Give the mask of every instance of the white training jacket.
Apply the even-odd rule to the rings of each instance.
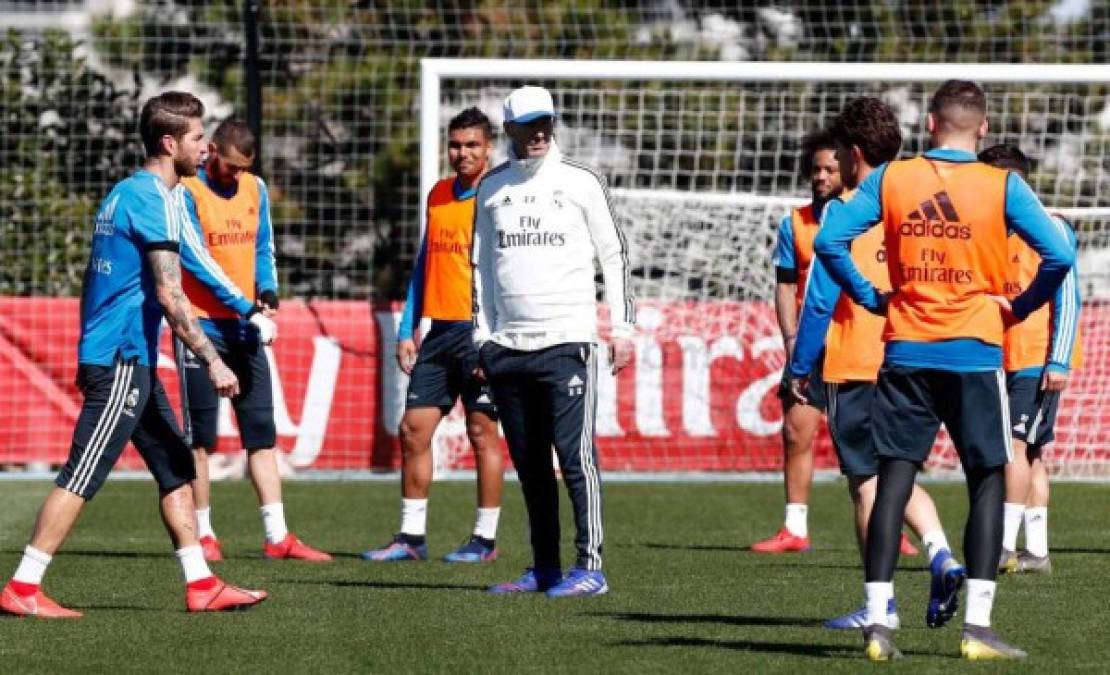
[[[614,337],[631,338],[636,311],[629,283],[628,248],[615,219],[605,179],[592,168],[564,157],[553,141],[545,157],[525,160],[512,159],[491,170],[480,182],[476,198],[472,251],[475,343],[480,346],[488,340],[515,350],[534,351],[565,342],[598,342],[595,259],[600,263]]]

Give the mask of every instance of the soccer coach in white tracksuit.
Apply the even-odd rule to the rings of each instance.
[[[491,384],[509,449],[525,497],[535,564],[520,579],[491,588],[496,593],[545,591],[552,596],[598,594],[608,590],[601,559],[603,541],[601,491],[595,443],[595,428],[598,326],[594,260],[600,264],[611,321],[610,360],[615,373],[632,359],[635,310],[628,279],[628,249],[614,216],[606,182],[594,169],[563,156],[553,139],[554,109],[551,95],[540,86],[515,89],[505,101],[505,130],[511,140],[510,160],[488,172],[478,187],[472,248],[475,332],[480,368]],[[575,513],[577,562],[564,579],[561,572],[557,483],[550,460],[554,446]]]

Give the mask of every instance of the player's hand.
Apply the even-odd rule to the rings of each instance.
[[[237,396],[240,391],[238,379],[222,360],[218,359],[210,364],[208,370],[209,376],[219,396],[229,398]]]
[[[406,375],[411,375],[414,366],[416,361],[417,349],[415,342],[411,339],[406,339],[398,342],[396,356],[399,367]]]
[[[877,290],[878,304],[875,308],[866,308],[873,314],[879,316],[887,316],[890,302],[893,296],[893,291],[885,291]]]
[[[1011,301],[1004,296],[996,295],[988,295],[987,298],[999,306],[1004,326],[1008,328],[1021,322],[1013,313]]]
[[[1048,392],[1061,392],[1066,389],[1069,381],[1069,373],[1052,370],[1046,368],[1042,378],[1041,389]]]
[[[810,377],[808,375],[801,377],[792,377],[790,380],[790,394],[796,402],[802,405],[811,405],[806,394],[809,388]]]
[[[609,358],[611,366],[611,372],[615,375],[631,363],[634,353],[634,342],[629,339],[615,337],[611,339],[609,346]]]
[[[487,368],[488,364],[487,359],[488,358],[487,349],[492,349],[493,342],[488,339],[479,345],[477,351],[477,359],[472,371],[473,377],[478,381],[483,383],[488,381]]]
[[[258,307],[267,318],[273,318],[277,314],[279,303],[279,299],[275,291],[268,289],[260,293],[257,302]]]
[[[263,312],[259,311],[254,313],[249,317],[248,321],[258,329],[260,342],[264,345],[271,345],[277,337],[277,328],[276,323]]]

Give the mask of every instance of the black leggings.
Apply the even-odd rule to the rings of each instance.
[[[876,499],[868,526],[867,547],[865,557],[866,582],[888,582],[892,580],[898,556],[900,536],[906,508],[919,466],[910,460],[881,458]],[[995,580],[1003,530],[1004,466],[967,471],[967,484],[970,507],[964,534],[964,551],[969,577],[974,579]]]

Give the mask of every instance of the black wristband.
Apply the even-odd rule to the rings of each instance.
[[[271,289],[266,289],[261,292],[258,297],[260,301],[273,310],[277,310],[279,305],[279,298],[276,292]]]

